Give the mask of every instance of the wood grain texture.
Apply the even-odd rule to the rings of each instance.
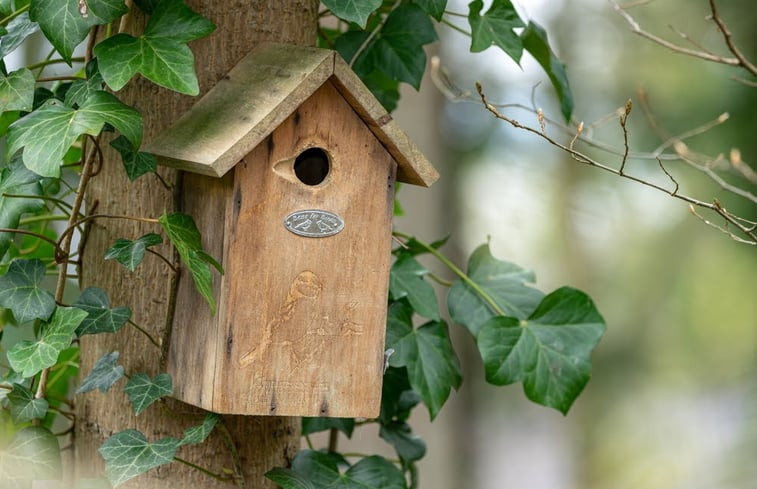
[[[391,241],[391,230],[396,162],[331,83],[326,82],[233,170],[233,190],[224,181],[200,176],[187,177],[184,187],[185,203],[212,233],[205,240],[212,250],[223,249],[223,264],[226,270],[218,292],[219,311],[213,318],[186,277],[180,281],[174,329],[183,327],[184,334],[173,334],[169,358],[169,370],[180,385],[176,392],[183,400],[219,412],[231,413],[350,417],[375,417],[379,414]],[[345,224],[342,232],[326,238],[307,238],[287,231],[282,221],[289,213],[305,209],[321,209],[340,215]],[[300,181],[292,169],[297,155],[312,146],[327,150],[331,170],[321,184],[312,187]],[[223,216],[200,209],[214,204],[225,211]],[[219,194],[226,193],[226,204],[217,202]]]
[[[348,103],[398,163],[398,181],[428,187],[438,179],[439,174],[347,64],[333,51],[274,43],[261,46],[242,60],[205,96],[169,128],[161,132],[145,149],[157,155],[160,164],[206,175],[222,176],[262,141],[309,96],[330,79]]]
[[[219,27],[210,37],[192,43],[201,93],[205,92],[260,42],[273,41],[314,45],[318,2],[311,0],[283,0],[275,2],[264,0],[187,0],[187,4],[213,21]],[[122,220],[97,221],[93,225],[82,259],[82,286],[96,285],[106,290],[113,305],[126,305],[132,308],[134,321],[168,344],[171,288],[174,277],[164,263],[149,254],[133,274],[111,261],[103,262],[104,252],[119,236],[132,239],[148,232],[160,232],[159,227]],[[228,469],[245,477],[246,488],[274,488],[262,475],[273,467],[287,465],[299,446],[299,418],[224,416],[224,422],[231,437],[227,439],[217,429],[203,445],[182,447],[177,455],[219,474]],[[201,422],[204,412],[174,400],[159,403],[135,417],[120,384],[106,393],[92,393],[76,396],[77,419],[75,441],[78,477],[103,477],[103,461],[97,450],[105,439],[116,432],[131,428],[140,429],[151,442],[166,436],[181,437],[184,429]],[[126,177],[118,154],[110,149],[106,139],[102,145],[106,158],[101,172],[94,178],[87,196],[87,212],[154,217],[175,208],[173,191],[165,189],[154,176],[148,175],[131,184]],[[117,350],[127,373],[146,372],[153,376],[162,371],[161,352],[131,327],[127,326],[115,335],[103,334],[81,338],[81,377],[86,376],[99,356]],[[118,93],[120,98],[144,113],[144,137],[147,142],[192,106],[198,99],[169,92],[139,77]],[[229,486],[181,464],[174,463],[151,471],[119,487],[153,489],[193,488],[214,489]],[[135,14],[130,17],[129,33],[141,33],[147,20],[143,16]],[[176,182],[176,172],[162,167],[159,172],[170,182]],[[238,454],[236,463],[232,458],[228,443],[233,443]],[[169,257],[173,256],[170,247],[162,246],[159,251]]]

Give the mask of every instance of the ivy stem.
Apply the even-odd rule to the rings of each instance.
[[[485,292],[482,288],[445,256],[429,244],[423,242],[412,236],[400,231],[394,230],[393,235],[406,240],[414,239],[418,245],[438,259],[478,294],[489,306],[495,313],[502,316],[507,316],[502,309],[492,298],[489,294]]]
[[[2,196],[8,198],[14,198],[37,199],[44,200],[54,202],[66,207],[70,209],[71,205],[64,200],[53,197],[41,195],[38,196],[36,195],[18,194],[4,193],[3,192]]]
[[[152,343],[157,347],[160,348],[161,346],[158,341],[153,338],[146,330],[134,322],[130,319],[126,321],[141,333],[145,335],[149,340]]]
[[[329,433],[329,437],[328,452],[336,452],[338,448],[338,439],[339,433],[336,428],[331,428]]]
[[[227,482],[230,478],[230,477],[215,473],[211,471],[193,463],[179,457],[174,456],[173,460],[180,463],[181,463],[201,472],[215,479],[223,482]]]
[[[70,243],[73,232],[78,226],[92,220],[103,218],[112,219],[122,219],[157,224],[159,223],[159,219],[134,216],[122,215],[98,214],[93,214],[74,221],[73,219],[69,221],[69,225],[61,234],[57,243],[63,242],[64,240]],[[65,261],[69,253],[63,253],[64,249],[62,246],[58,246],[58,247],[62,254],[58,257],[60,261]],[[81,194],[77,192],[77,200]],[[84,178],[84,174],[82,174],[82,178]],[[76,208],[77,212],[78,214],[78,208]]]
[[[309,449],[312,450],[314,449],[314,446],[312,441],[309,435],[305,435],[304,437]]]
[[[23,7],[20,8],[1,20],[0,21],[0,25],[4,25],[23,13],[29,10],[30,6],[30,4],[28,4]]]
[[[21,229],[11,228],[0,228],[0,232],[4,232],[22,234],[29,235],[39,239],[47,242],[51,244],[57,248],[58,244],[56,241],[41,234],[31,231]]]
[[[472,34],[449,21],[443,18],[440,22],[456,31],[460,32],[468,37],[472,37]]]
[[[84,195],[84,191],[88,182],[92,167],[95,151],[93,151],[87,156],[86,146],[83,146],[82,157],[83,162],[81,175],[69,220],[69,227],[74,226],[82,206]],[[62,301],[66,283],[68,278],[67,270],[68,268],[68,261],[60,265],[56,287],[55,300],[58,304]],[[56,256],[59,252],[68,259],[70,252],[72,237],[72,233],[62,235],[56,245]],[[50,368],[46,368],[40,373],[40,378],[35,395],[35,399],[44,398],[50,372]],[[97,140],[100,136],[95,139],[95,145],[97,145]]]
[[[216,428],[221,436],[230,453],[233,465],[234,477],[237,481],[237,485],[244,489],[247,487],[247,484],[242,467],[241,460],[237,448],[225,422],[222,418],[216,426]]]
[[[158,252],[155,251],[147,247],[146,251],[158,257],[159,258],[169,266],[174,273],[178,273],[179,271],[167,258]]]
[[[71,81],[86,80],[86,78],[78,76],[72,76],[65,76],[45,77],[41,77],[36,80],[38,82],[44,82],[65,81]]]
[[[38,222],[61,221],[67,221],[70,217],[66,215],[41,215],[39,216],[35,216],[24,218],[19,220],[19,225],[26,225]]]
[[[363,53],[369,44],[383,28],[392,12],[400,6],[402,0],[397,0],[378,25],[361,44],[349,63],[349,67],[352,69],[357,60]]]

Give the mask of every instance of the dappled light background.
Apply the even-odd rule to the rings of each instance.
[[[640,489],[757,489],[757,250],[735,242],[690,214],[687,205],[664,194],[576,162],[538,138],[493,119],[478,102],[449,102],[428,82],[418,94],[408,90],[396,117],[441,170],[442,180],[430,191],[403,187],[399,194],[407,212],[396,225],[428,241],[452,234],[445,250],[460,262],[488,238],[494,255],[536,271],[538,287],[547,292],[567,283],[589,293],[608,322],[607,332],[594,354],[593,377],[567,416],[527,402],[519,385],[500,388],[484,384],[471,339],[457,331],[456,343],[462,352],[465,383],[431,428],[421,429],[430,451],[421,465],[422,488]],[[613,113],[630,98],[635,104],[628,123],[631,150],[650,153],[661,144],[640,107],[639,91],[643,89],[659,125],[674,136],[730,113],[729,121],[685,142],[693,149],[715,156],[738,147],[749,164],[757,161],[757,90],[731,80],[745,73],[674,53],[632,34],[609,2],[592,0],[533,0],[513,2],[524,16],[543,24],[557,53],[566,64],[576,104],[575,118],[589,124]],[[525,53],[520,67],[493,48],[480,55],[468,54],[469,38],[441,25],[442,41],[434,50],[456,84],[474,93],[474,81],[480,81],[492,102],[536,105],[557,122],[561,116],[551,86],[535,62]],[[706,0],[657,0],[629,10],[645,29],[680,44],[687,44],[669,25],[715,52],[726,55],[719,32],[706,18],[710,11]],[[719,198],[727,208],[755,220],[755,204],[732,196],[707,179],[677,162],[666,167],[681,184],[681,191],[707,201]],[[718,1],[722,15],[746,55],[757,60],[757,14],[752,0]],[[627,171],[658,183],[672,185],[654,160],[630,160]],[[622,134],[615,115],[594,129],[593,137],[622,150]],[[508,108],[507,115],[538,128],[534,113]],[[597,160],[617,167],[621,156],[592,150]],[[550,122],[546,130],[566,143],[571,139]],[[447,9],[467,13],[466,2],[454,0]],[[730,175],[728,181],[754,192],[747,182]],[[443,272],[436,262],[426,261],[428,267]],[[424,411],[415,417],[421,423],[428,418]]]

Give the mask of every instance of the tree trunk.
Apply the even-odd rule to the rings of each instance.
[[[160,259],[148,254],[133,274],[113,261],[103,262],[104,251],[119,237],[134,239],[149,232],[161,232],[157,226],[118,219],[98,220],[92,225],[83,251],[81,277],[82,287],[97,285],[108,293],[113,306],[125,305],[133,309],[132,320],[162,342],[163,348],[158,348],[132,326],[127,325],[119,333],[87,336],[81,340],[81,377],[90,372],[95,361],[105,353],[117,351],[128,375],[143,371],[152,376],[161,373],[170,329],[172,290],[176,277]],[[188,0],[188,6],[214,21],[218,28],[210,37],[192,43],[201,93],[205,93],[242,57],[263,40],[308,45],[315,44],[318,2],[314,0]],[[204,445],[180,448],[177,456],[217,474],[233,475],[248,488],[274,487],[262,475],[271,468],[288,464],[299,446],[299,418],[226,416]],[[131,428],[138,429],[151,441],[168,436],[181,437],[184,429],[202,422],[204,412],[171,399],[155,404],[135,418],[121,382],[106,394],[94,393],[77,396],[77,420],[74,446],[78,479],[103,477],[104,463],[96,449],[112,434]],[[118,155],[103,143],[105,160],[101,170],[91,181],[86,197],[88,213],[156,217],[175,208],[181,176],[169,169],[159,168],[159,172],[174,189],[168,189],[153,175],[146,175],[133,183],[128,182]],[[118,94],[120,98],[140,111],[144,117],[144,140],[148,141],[190,107],[198,99],[167,91],[138,76]],[[184,464],[174,463],[153,470],[122,486],[144,488],[212,488],[229,486]],[[127,32],[141,33],[146,19],[135,11],[128,21]],[[159,251],[166,256],[172,256],[170,247],[164,244]]]

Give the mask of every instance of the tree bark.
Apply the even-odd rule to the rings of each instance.
[[[118,219],[96,220],[91,227],[82,252],[81,286],[101,286],[108,294],[113,306],[126,305],[132,309],[132,320],[162,342],[163,348],[156,347],[132,326],[127,325],[119,333],[85,336],[81,341],[81,377],[87,375],[98,358],[111,351],[121,352],[119,360],[128,374],[146,372],[152,377],[161,372],[170,328],[174,273],[158,258],[148,254],[134,273],[111,261],[102,261],[106,250],[119,237],[133,239],[150,232],[161,232],[156,225]],[[318,0],[188,0],[187,4],[194,10],[211,19],[218,27],[210,37],[192,43],[201,94],[205,93],[242,57],[263,40],[306,45],[315,44]],[[273,467],[287,465],[299,447],[299,418],[226,416],[206,442],[197,446],[180,448],[177,456],[217,474],[233,475],[241,487],[251,488],[275,487],[262,476]],[[74,444],[77,478],[95,478],[104,476],[104,464],[97,450],[111,434],[130,428],[138,429],[151,441],[170,436],[181,438],[184,429],[202,422],[204,412],[171,399],[157,403],[136,417],[124,392],[123,380],[106,394],[98,392],[77,396],[77,419]],[[180,176],[170,169],[158,168],[159,174],[173,186],[169,190],[153,175],[146,175],[131,184],[127,179],[118,155],[108,147],[106,135],[102,144],[105,159],[100,171],[90,182],[86,196],[88,213],[156,217],[174,209],[180,187]],[[197,99],[165,90],[138,76],[118,94],[123,101],[139,110],[144,116],[144,140],[148,141],[190,107]],[[158,488],[220,488],[228,485],[184,464],[174,463],[152,470],[121,487]],[[129,18],[126,32],[141,33],[147,19],[135,11]],[[158,251],[165,256],[172,256],[171,248],[164,244]]]

